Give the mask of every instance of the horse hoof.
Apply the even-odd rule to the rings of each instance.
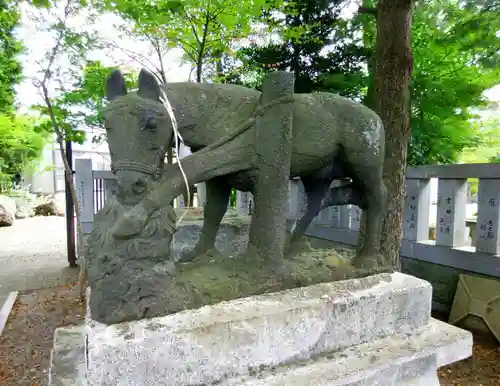
[[[222,253],[215,248],[214,247],[210,248],[195,248],[188,252],[181,255],[178,262],[190,262],[201,257],[204,257],[211,260],[223,257]]]
[[[352,264],[355,268],[370,270],[376,270],[384,265],[384,259],[382,255],[358,255],[353,259]]]
[[[199,256],[205,252],[206,251],[197,251],[193,249],[193,250],[190,251],[185,253],[182,253],[179,258],[178,262],[184,263],[187,262],[191,262]]]
[[[290,258],[300,254],[305,253],[311,252],[314,250],[311,246],[309,242],[306,237],[301,237],[301,238],[293,242],[287,242],[285,246],[285,255]]]

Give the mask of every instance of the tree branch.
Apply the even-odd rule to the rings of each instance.
[[[368,7],[360,6],[358,9],[358,14],[368,14],[376,17],[378,13],[378,11],[376,7]]]
[[[443,74],[438,75],[433,77],[434,80],[438,80],[447,76],[453,74],[462,70],[465,68],[469,67],[472,65],[469,63],[467,63],[455,69],[447,72]],[[491,57],[497,53],[498,51],[499,53],[499,49],[494,49],[493,51],[489,53],[485,56],[480,59],[487,59]]]
[[[159,72],[163,83],[166,84],[167,82],[165,70],[163,60],[163,54],[161,48],[161,44],[158,38],[150,36],[147,32],[145,35],[148,39],[156,52],[159,61],[160,67]]]
[[[205,49],[208,32],[209,28],[210,20],[210,13],[209,8],[208,6],[205,12],[205,22],[203,28],[203,34],[202,41],[200,45],[200,49],[198,54],[197,69],[197,83],[201,82],[202,69],[203,63],[203,57]]]
[[[193,33],[198,44],[199,45],[201,46],[201,41],[199,37],[195,27],[196,25],[196,23],[190,15],[186,11],[186,17],[189,22],[189,24]]]
[[[64,29],[65,29],[70,12],[71,0],[67,0],[64,9],[63,20],[61,21],[56,39],[56,43],[53,48],[48,58],[48,62],[45,68],[44,75],[41,83],[45,88],[47,83],[51,77],[51,69],[53,65],[58,53],[61,46],[64,35]]]
[[[129,58],[138,63],[145,68],[150,72],[162,83],[162,78],[157,74],[161,73],[161,69],[158,69],[154,63],[148,58],[144,55],[140,53],[129,50],[119,46],[116,42],[110,42],[108,46],[119,50],[126,54]],[[139,56],[147,63],[149,63],[149,65],[138,59]]]
[[[178,42],[185,46],[190,48],[191,49],[196,52],[198,51],[198,48],[194,46],[185,40],[180,38],[177,38]],[[195,60],[194,58],[193,60]]]

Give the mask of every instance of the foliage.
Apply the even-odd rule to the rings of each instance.
[[[21,173],[31,166],[33,162],[39,159],[47,140],[48,135],[41,126],[35,125],[33,119],[25,116],[15,116],[0,114],[0,191],[4,190],[2,187],[10,189],[14,180],[18,179]]]
[[[76,123],[82,116],[81,112],[71,110],[70,104],[71,97],[76,98],[72,93],[74,89],[82,79],[86,63],[85,58],[97,42],[96,31],[86,31],[83,27],[69,27],[78,19],[83,18],[86,4],[82,2],[67,0],[62,7],[60,2],[51,3],[47,7],[45,3],[37,4],[40,8],[30,16],[41,32],[49,32],[54,38],[53,44],[44,57],[37,63],[40,67],[39,76],[33,82],[40,92],[43,98],[43,103],[32,107],[47,119],[42,122],[44,130],[56,133],[58,141],[73,141],[81,144],[85,139],[85,132]],[[88,94],[82,95],[83,99],[88,98]],[[72,87],[68,88],[69,83]]]
[[[238,53],[239,62],[227,63],[224,73],[219,79],[226,82],[242,84],[252,87],[260,88],[263,75],[267,72],[276,69],[293,71],[295,75],[295,91],[301,93],[316,91],[334,92],[352,97],[359,97],[367,79],[362,71],[367,52],[363,47],[360,37],[356,33],[353,22],[342,19],[341,12],[347,1],[341,0],[325,0],[317,1],[297,0],[284,2],[279,12],[264,12],[271,34],[276,35],[278,39],[271,39],[266,45],[260,45],[255,42]]]
[[[466,163],[485,163],[492,162],[496,163],[500,162],[500,115],[497,114],[483,119],[475,120],[472,124],[480,139],[480,144],[476,147],[469,147],[465,149],[460,156],[460,161]]]
[[[196,79],[199,83],[202,79],[205,66],[216,66],[222,55],[230,53],[231,44],[234,40],[247,36],[251,29],[251,23],[260,13],[263,8],[271,6],[277,1],[259,0],[186,0],[182,1],[162,0],[153,1],[147,0],[105,0],[105,9],[114,11],[126,19],[134,23],[134,33],[164,42],[171,47],[178,47],[182,49],[186,60],[196,68]]]
[[[481,142],[481,132],[470,121],[473,116],[471,108],[484,105],[483,92],[498,83],[500,77],[499,54],[500,40],[496,33],[500,28],[500,6],[488,5],[484,2],[470,1],[464,6],[456,0],[434,0],[418,6],[414,14],[413,30],[414,74],[411,90],[412,94],[412,137],[410,144],[409,164],[413,165],[456,162],[461,151],[466,148],[478,146]]]
[[[72,140],[81,144],[86,138],[86,133],[93,132],[92,140],[97,143],[102,142],[105,138],[103,116],[103,112],[107,102],[105,95],[105,87],[107,76],[116,68],[103,66],[100,61],[87,61],[81,73],[75,80],[72,85],[59,96],[52,100],[52,108],[58,127],[71,134]],[[128,88],[133,88],[136,80],[132,73],[124,73]],[[50,115],[46,105],[40,105],[35,108],[46,116]],[[52,121],[46,121],[45,125],[52,126]]]
[[[15,97],[14,86],[20,82],[22,78],[22,67],[17,57],[22,51],[23,47],[20,41],[18,41],[14,33],[15,28],[19,25],[20,17],[17,7],[17,2],[13,2],[8,0],[0,0],[0,112],[11,113],[14,107]]]

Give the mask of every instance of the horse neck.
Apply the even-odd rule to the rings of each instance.
[[[204,84],[185,82],[167,84],[166,88],[167,96],[174,110],[180,131],[181,131],[183,127],[191,127],[194,125],[198,127],[205,126],[210,118],[205,111],[204,104],[200,102],[200,96],[202,92],[206,92]]]

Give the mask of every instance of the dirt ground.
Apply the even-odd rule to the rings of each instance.
[[[84,302],[79,299],[79,286],[73,283],[68,285],[60,285],[54,288],[28,291],[19,294],[0,339],[0,386],[46,386],[48,382],[48,371],[50,363],[50,354],[52,347],[54,330],[58,327],[79,324],[83,324],[85,312]]]
[[[439,369],[438,374],[441,385],[468,386],[484,386],[488,385],[495,386],[500,386],[500,345],[492,335],[487,335],[483,333],[477,333],[473,332],[473,353],[472,357]]]
[[[439,369],[438,373],[441,385],[455,385],[470,386],[487,385],[496,386],[500,385],[500,345],[489,337],[482,335],[474,334],[473,356],[470,358]]]
[[[79,286],[75,284],[61,285],[54,288],[28,291],[20,293],[0,339],[0,386],[46,386],[54,330],[58,327],[84,323],[84,304],[79,297]],[[437,370],[442,385],[467,386],[489,385],[494,386],[500,385],[500,345],[490,337],[474,333],[474,342],[473,357]]]

